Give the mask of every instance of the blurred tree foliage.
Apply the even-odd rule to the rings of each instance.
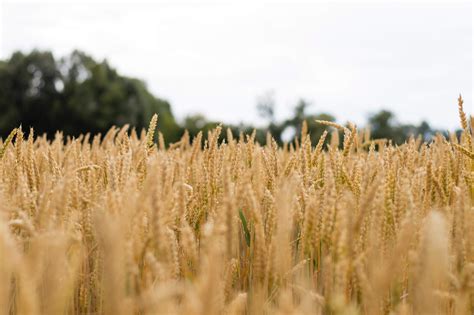
[[[82,52],[76,51],[61,59],[56,59],[51,52],[35,50],[27,54],[16,52],[8,59],[0,62],[0,137],[5,137],[14,128],[21,124],[24,128],[33,127],[38,134],[47,133],[50,137],[58,130],[62,130],[66,135],[77,136],[82,133],[104,133],[113,125],[121,126],[129,124],[139,130],[146,128],[154,112],[159,114],[159,128],[168,143],[178,141],[186,129],[192,138],[202,131],[205,140],[208,132],[220,123],[207,120],[205,116],[197,114],[186,117],[180,126],[176,121],[169,103],[152,95],[143,81],[121,75],[105,61],[99,62]],[[280,144],[298,139],[301,133],[303,121],[305,120],[314,146],[327,127],[317,124],[315,120],[335,121],[335,117],[325,113],[309,113],[310,103],[302,99],[295,104],[293,114],[283,121],[277,121],[274,94],[270,91],[257,100],[257,112],[267,125],[259,128],[247,124],[233,125],[223,125],[224,129],[230,128],[234,137],[255,132],[255,139],[262,144],[266,143],[268,132]],[[390,139],[397,144],[401,144],[412,135],[421,135],[427,140],[436,132],[424,121],[418,126],[401,124],[396,121],[394,114],[388,111],[381,111],[369,117],[373,137]],[[226,133],[222,132],[222,140]]]
[[[120,75],[106,61],[97,62],[89,56],[79,51],[75,51],[67,57],[57,60],[51,52],[34,51],[28,54],[16,52],[7,61],[0,61],[0,135],[4,136],[21,123],[24,127],[33,127],[37,133],[46,133],[51,136],[58,130],[62,130],[67,135],[76,136],[83,132],[105,133],[111,126],[129,124],[139,129],[146,127],[154,112],[159,113],[160,129],[169,141],[177,140],[181,131],[172,114],[169,103],[153,96],[142,81]]]
[[[334,122],[336,121],[335,117],[327,113],[310,113],[309,110],[311,103],[303,99],[299,100],[294,107],[292,116],[281,122],[276,122],[275,115],[275,102],[272,93],[267,93],[260,97],[257,105],[257,109],[260,116],[267,121],[267,126],[266,131],[271,132],[272,136],[281,144],[285,140],[289,142],[293,141],[299,137],[302,129],[303,121],[306,121],[308,133],[311,137],[312,144],[316,145],[323,132],[329,128],[315,122],[318,120],[322,120]],[[369,116],[368,125],[370,127],[372,138],[377,139],[387,139],[396,144],[401,144],[412,136],[422,136],[424,140],[428,140],[438,131],[432,129],[428,123],[424,121],[417,126],[410,124],[401,124],[397,122],[394,114],[389,111],[383,110]],[[288,139],[284,139],[284,134],[290,129],[293,135]],[[343,134],[339,133],[340,139],[342,145]],[[328,136],[326,143],[330,138]]]
[[[422,136],[424,140],[429,140],[437,131],[432,129],[427,122],[423,121],[417,126],[409,124],[401,124],[397,122],[394,114],[389,111],[383,110],[374,114],[369,117],[369,125],[371,129],[372,137],[378,139],[383,138],[391,140],[396,144],[401,144],[407,140],[411,136]]]

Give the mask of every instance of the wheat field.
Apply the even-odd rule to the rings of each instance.
[[[328,127],[316,147],[312,147],[304,126],[299,140],[279,148],[269,135],[265,146],[256,143],[253,135],[231,136],[219,127],[212,131],[202,146],[202,133],[192,140],[185,134],[180,142],[165,147],[163,136],[155,135],[157,116],[153,118],[147,131],[112,128],[105,136],[87,134],[76,139],[64,139],[60,133],[52,140],[16,129],[0,145],[0,314],[360,314],[474,314],[474,117],[468,118],[463,109],[463,101],[459,97],[458,104],[463,134],[459,137],[437,135],[430,144],[414,138],[398,147],[383,139],[371,140],[369,130],[359,131],[354,124],[343,126],[323,121]],[[345,135],[340,144],[338,134]]]

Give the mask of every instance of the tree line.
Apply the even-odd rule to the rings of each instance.
[[[56,58],[51,52],[35,50],[29,53],[15,52],[5,60],[0,60],[0,137],[5,138],[12,129],[21,125],[25,128],[33,127],[37,134],[46,134],[51,138],[59,129],[67,136],[76,137],[83,133],[104,133],[112,126],[121,126],[129,124],[138,130],[145,128],[155,112],[159,115],[159,129],[168,143],[177,142],[186,130],[191,137],[196,136],[200,130],[205,133],[220,123],[208,120],[204,115],[189,115],[179,123],[173,115],[170,103],[153,95],[142,80],[121,75],[106,60],[98,61],[85,53],[77,50],[62,58]],[[313,141],[317,142],[326,127],[316,123],[317,119],[321,120],[336,121],[335,117],[327,113],[310,113],[310,103],[302,99],[295,104],[292,115],[283,121],[278,121],[275,117],[275,102],[271,94],[267,94],[258,99],[257,110],[266,123],[263,127],[256,128],[250,124],[228,125],[222,127],[230,129],[235,136],[255,132],[256,141],[266,143],[266,135],[269,131],[275,140],[280,144],[294,140],[299,135],[304,120]],[[419,135],[428,140],[436,131],[426,122],[416,125],[398,123],[393,112],[383,110],[370,116],[368,122],[373,138],[386,138],[397,144],[401,144],[413,135]]]

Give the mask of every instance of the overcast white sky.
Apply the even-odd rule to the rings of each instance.
[[[155,1],[115,3],[111,1],[3,1],[0,10],[0,58],[6,58],[15,50],[27,51],[36,48],[52,50],[58,58],[78,48],[97,58],[105,58],[123,74],[144,79],[154,94],[170,101],[178,119],[192,113],[203,113],[209,118],[226,122],[259,122],[255,108],[257,97],[269,90],[275,91],[278,118],[287,116],[300,97],[312,102],[311,112],[331,112],[341,121],[351,120],[361,124],[369,114],[383,108],[394,110],[401,121],[416,122],[427,118],[435,127],[457,128],[456,98],[461,92],[466,100],[466,109],[472,113],[473,55],[472,6],[471,2],[436,1],[407,1],[349,2],[281,1],[274,3],[267,1]]]

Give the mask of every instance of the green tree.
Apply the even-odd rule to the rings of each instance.
[[[60,94],[56,87],[56,83],[61,77],[52,54],[48,52],[41,52],[35,51],[27,55],[18,52],[14,53],[8,61],[4,61],[0,63],[0,133],[3,137],[14,128],[21,124],[25,126],[41,126],[42,131],[47,132],[52,131],[52,127],[60,107]]]
[[[391,140],[396,144],[403,144],[411,136],[416,136],[421,135],[425,140],[429,140],[437,131],[433,130],[427,122],[423,121],[417,126],[410,124],[401,124],[396,121],[396,117],[392,112],[385,110],[381,110],[380,112],[376,113],[369,117],[369,124],[371,128],[373,138],[383,138]]]
[[[309,134],[311,138],[312,145],[316,145],[323,133],[326,128],[327,127],[317,123],[316,124],[316,120],[335,121],[335,117],[331,115],[326,113],[312,114],[308,113],[308,109],[311,105],[311,103],[303,99],[300,99],[295,106],[293,112],[293,116],[282,123],[284,129],[289,128],[293,129],[295,132],[294,138],[299,138],[301,134],[303,122],[306,121]]]
[[[46,133],[51,136],[57,130],[63,130],[65,134],[75,136],[84,132],[104,133],[113,125],[121,126],[128,123],[138,129],[146,127],[153,114],[159,113],[159,129],[169,142],[179,139],[181,130],[173,116],[169,103],[153,96],[148,90],[143,81],[121,75],[105,61],[97,62],[91,57],[79,51],[75,51],[67,57],[56,60],[51,52],[34,51],[28,54],[16,52],[8,60],[0,62],[0,109],[2,114],[0,118],[0,136],[4,136],[12,129],[21,124],[25,127],[34,127],[37,133]]]

